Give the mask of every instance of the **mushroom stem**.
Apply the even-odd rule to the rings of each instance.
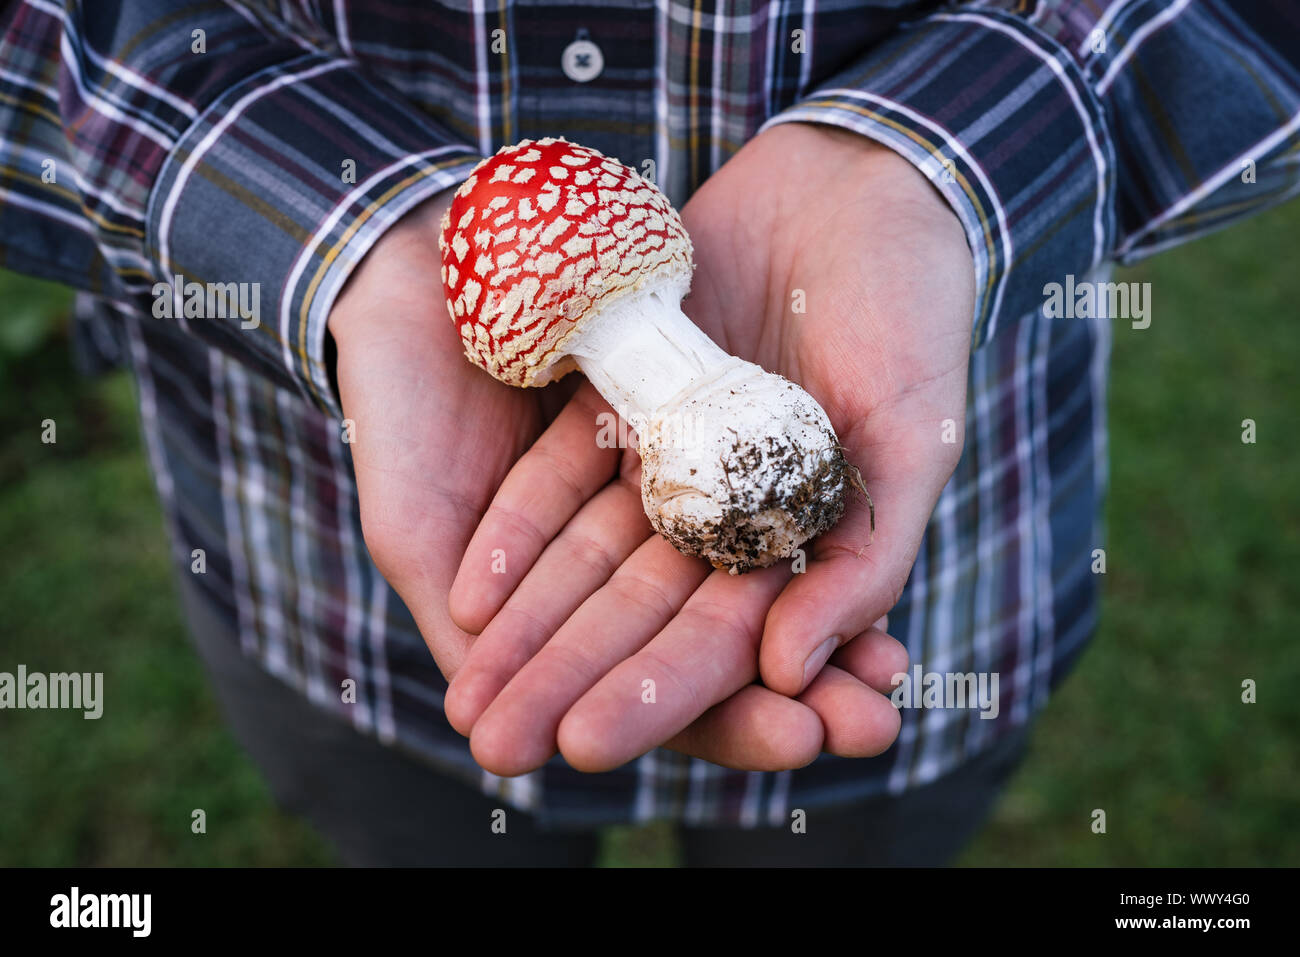
[[[643,503],[653,526],[682,552],[706,556],[715,566],[738,572],[789,557],[800,544],[834,524],[843,510],[849,483],[839,443],[823,410],[800,386],[722,350],[679,309],[683,288],[671,282],[614,301],[565,340],[562,348],[621,417],[636,431],[641,462]]]
[[[730,364],[741,362],[721,349],[681,311],[680,303],[684,289],[670,284],[625,297],[604,309],[597,321],[587,323],[565,341],[565,349],[596,389],[625,420],[647,421],[691,385]]]

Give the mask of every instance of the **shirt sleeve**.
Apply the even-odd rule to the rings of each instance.
[[[389,226],[417,203],[461,182],[480,158],[475,149],[362,69],[306,18],[290,23],[271,4],[109,0],[30,0],[10,6],[0,27],[0,265],[85,289],[119,305],[171,321],[306,397],[331,416],[341,415],[324,354],[328,311],[349,273]]]
[[[899,152],[930,178],[963,222],[976,265],[977,298],[972,345],[979,346],[996,332],[999,317],[1013,319],[1042,307],[1045,285],[1088,270],[1105,259],[1128,262],[1219,228],[1235,219],[1282,201],[1297,192],[1297,129],[1300,124],[1300,29],[1291,0],[1132,2],[1009,2],[949,8],[910,23],[767,124],[795,121],[826,123],[856,131]]]

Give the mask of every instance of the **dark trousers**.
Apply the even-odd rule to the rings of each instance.
[[[211,611],[192,583],[182,578],[182,591],[195,645],[204,660],[231,731],[260,768],[281,806],[310,820],[349,864],[375,866],[591,866],[599,846],[595,831],[541,830],[525,812],[508,810],[506,835],[493,833],[488,824],[500,802],[356,731],[353,727],[314,706],[241,654],[236,636]],[[947,863],[976,832],[1025,752],[1027,734],[1021,732],[939,780],[900,797],[880,796],[846,807],[810,811],[806,833],[795,834],[788,828],[681,828],[681,836],[687,866],[812,866],[935,865]]]

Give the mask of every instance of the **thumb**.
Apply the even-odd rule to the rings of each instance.
[[[943,421],[921,419],[897,426],[891,414],[883,412],[847,438],[846,455],[866,462],[862,477],[874,508],[874,523],[866,495],[851,504],[840,524],[818,540],[805,574],[796,575],[769,610],[760,649],[760,672],[767,687],[788,695],[798,694],[811,683],[834,651],[887,615],[901,596],[936,503],[960,456],[960,444],[941,441]]]

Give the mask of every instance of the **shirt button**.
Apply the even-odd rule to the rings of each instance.
[[[581,30],[578,35],[578,39],[568,45],[563,52],[561,62],[563,72],[570,79],[578,83],[590,82],[602,72],[604,63],[601,49],[586,37],[586,30]]]

